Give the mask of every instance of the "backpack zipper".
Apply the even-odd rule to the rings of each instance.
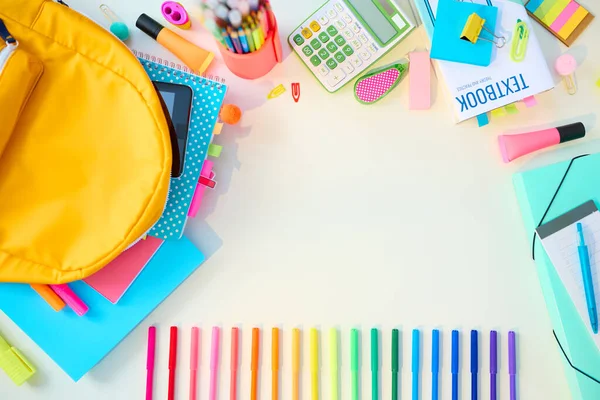
[[[6,47],[0,50],[0,74],[1,74],[10,57],[16,49],[18,45],[18,43],[15,38],[11,35],[1,18],[0,20],[0,38],[6,43]]]

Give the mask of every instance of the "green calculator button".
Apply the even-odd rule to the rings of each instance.
[[[319,39],[324,43],[328,42],[330,39],[329,35],[325,32],[323,32],[319,34]]]
[[[337,45],[341,47],[342,46],[346,44],[346,41],[343,36],[340,35],[336,37],[335,38],[334,40]]]
[[[318,66],[322,63],[321,62],[320,58],[316,55],[314,55],[310,60],[313,66]]]
[[[336,61],[332,58],[328,60],[327,59],[326,65],[332,70],[336,68],[337,66],[337,65]]]
[[[331,42],[326,45],[328,46],[326,46],[329,51],[330,52],[332,53],[336,51],[338,48],[335,43]]]
[[[321,46],[321,42],[317,39],[313,39],[310,43],[310,44],[314,50],[318,50]]]
[[[303,53],[307,56],[311,56],[313,53],[313,51],[311,47],[307,45],[302,49]]]
[[[334,56],[338,63],[341,63],[346,60],[344,59],[346,58],[342,52],[339,52],[334,55]]]
[[[330,55],[328,51],[324,48],[320,50],[318,54],[321,59],[326,60],[329,56]]]
[[[332,25],[327,28],[327,33],[328,31],[329,35],[334,36],[338,33],[338,31],[335,27],[335,26]]]
[[[346,56],[351,56],[354,52],[354,51],[350,45],[346,45],[342,50]]]
[[[304,43],[304,39],[301,34],[296,34],[293,39],[296,44],[297,45],[299,46],[303,44]]]

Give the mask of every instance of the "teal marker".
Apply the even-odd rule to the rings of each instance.
[[[392,353],[391,358],[392,380],[392,400],[398,400],[398,389],[399,367],[399,329],[392,329]]]
[[[420,361],[420,333],[418,329],[414,329],[412,332],[412,396],[412,400],[419,400],[419,383]]]
[[[378,330],[375,328],[371,328],[371,363],[372,385],[372,400],[378,400],[379,397],[378,392],[378,384],[379,380],[378,376],[379,368],[379,359]]]
[[[594,334],[598,334],[598,318],[596,305],[595,294],[589,256],[588,248],[585,241],[582,224],[577,222],[577,228],[579,239],[578,252],[583,280],[587,305],[590,322]]]
[[[351,370],[352,392],[352,400],[359,400],[359,331],[356,329],[351,329]]]

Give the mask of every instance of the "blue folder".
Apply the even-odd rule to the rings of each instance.
[[[538,237],[535,241],[534,250],[538,274],[547,306],[552,322],[558,351],[562,353],[566,372],[573,399],[578,400],[600,399],[600,353],[593,340],[585,323],[578,313],[567,291],[544,250]],[[516,174],[514,178],[514,185],[528,235],[533,244],[534,229],[541,223],[544,213],[548,210],[543,222],[549,221],[590,200],[595,201],[596,205],[600,205],[600,154],[595,154]],[[564,181],[554,200],[552,200],[564,176]]]
[[[122,298],[117,305],[111,303],[82,281],[69,284],[72,289],[90,307],[90,311],[83,317],[79,317],[70,309],[66,308],[60,312],[55,312],[29,285],[19,284],[0,284],[0,309],[76,382],[99,362],[204,261],[204,256],[186,237],[176,241],[165,241],[152,259]]]

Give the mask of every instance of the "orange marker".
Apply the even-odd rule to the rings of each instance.
[[[230,392],[230,400],[237,400],[237,376],[239,361],[239,330],[237,327],[233,327],[231,335],[231,369]]]
[[[292,400],[299,400],[299,395],[300,359],[301,351],[300,353],[301,332],[299,328],[294,328],[292,332]]]
[[[259,336],[260,332],[259,328],[253,328],[252,335],[252,348],[251,371],[251,400],[257,400],[258,377],[259,359]]]
[[[41,284],[31,284],[30,286],[57,312],[61,311],[66,305],[64,301],[47,285]]]
[[[272,400],[278,400],[279,388],[279,328],[274,327],[272,330]]]

